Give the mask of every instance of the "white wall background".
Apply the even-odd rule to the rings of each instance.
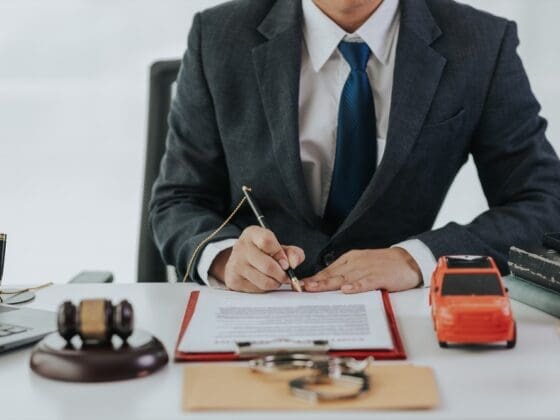
[[[136,277],[136,259],[145,148],[148,66],[156,59],[177,57],[182,54],[193,14],[222,0],[0,0],[0,230],[9,234],[4,283],[65,282],[82,269],[104,269],[113,271],[120,282],[134,282]],[[550,120],[549,137],[560,152],[560,49],[559,0],[468,0],[475,6],[517,21],[522,42],[520,51],[545,115]],[[459,175],[437,221],[437,226],[453,219],[465,223],[487,207],[473,167],[470,163]]]

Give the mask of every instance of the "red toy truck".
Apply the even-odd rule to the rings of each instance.
[[[430,295],[431,312],[438,341],[441,347],[448,347],[448,343],[467,344],[481,344],[499,342],[506,342],[506,348],[513,348],[516,343],[516,327],[509,300],[498,269],[492,257],[464,255],[466,256],[442,256],[438,261],[437,267],[432,276]]]

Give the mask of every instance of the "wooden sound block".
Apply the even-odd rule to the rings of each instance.
[[[103,346],[84,345],[80,339],[75,336],[69,345],[58,333],[53,333],[47,336],[34,347],[30,362],[31,369],[38,374],[50,379],[74,382],[96,382],[115,381],[143,377],[156,371],[168,363],[168,355],[162,343],[156,338],[144,330],[135,330],[131,337],[125,342],[118,337],[114,336],[111,343]]]

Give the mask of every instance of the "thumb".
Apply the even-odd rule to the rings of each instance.
[[[305,255],[304,250],[296,246],[283,246],[284,251],[288,259],[289,264],[291,268],[295,268],[305,261]]]

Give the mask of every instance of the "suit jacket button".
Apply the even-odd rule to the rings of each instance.
[[[334,252],[329,252],[323,255],[323,262],[325,266],[325,267],[330,265],[331,264],[335,261],[335,256]]]

